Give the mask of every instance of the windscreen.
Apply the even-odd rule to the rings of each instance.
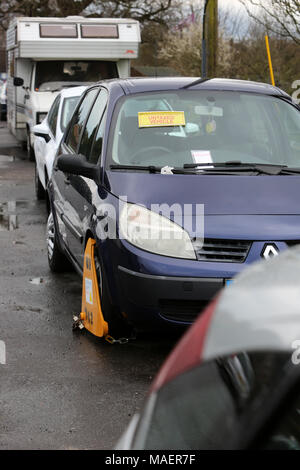
[[[50,91],[59,90],[66,87],[82,84],[91,84],[100,80],[105,79],[116,78],[118,75],[116,65],[114,62],[104,61],[41,61],[36,63],[35,86],[35,91]]]
[[[175,92],[167,92],[139,94],[124,98],[119,102],[114,115],[114,125],[111,136],[111,156],[110,163],[128,165],[147,165],[181,167],[185,164],[197,163],[201,164],[234,161],[248,163],[281,164],[294,167],[300,167],[300,111],[290,103],[276,97],[257,94],[221,91],[198,91],[182,90]]]

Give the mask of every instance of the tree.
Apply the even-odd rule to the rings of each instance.
[[[74,1],[66,0],[0,0],[0,27],[7,29],[10,18],[14,16],[26,16],[33,17],[37,16],[48,17],[63,17],[71,15],[81,15],[87,17],[116,17],[123,18],[127,17],[135,19],[139,21],[143,24],[154,22],[163,25],[167,25],[172,18],[171,10],[176,3],[177,0],[78,0]]]
[[[185,29],[181,31],[177,31],[171,30],[166,33],[160,45],[158,56],[166,64],[178,71],[181,75],[192,76],[201,76],[202,46],[202,28],[201,23],[196,22]],[[222,76],[227,75],[231,65],[231,45],[230,40],[226,37],[222,27],[219,30],[218,50],[217,65],[217,75]]]
[[[71,2],[67,0],[60,0],[59,2],[55,0],[12,0],[6,1],[0,0],[0,25],[3,29],[7,29],[10,19],[15,16],[26,16],[31,17],[42,16],[46,17],[57,16],[78,15],[90,4],[90,0],[79,0]]]
[[[230,68],[225,70],[227,78],[237,78],[265,82],[270,84],[270,78],[265,41],[265,27],[256,23],[251,23],[243,38],[235,39],[231,39]],[[276,85],[283,89],[290,94],[294,91],[292,87],[293,82],[300,76],[300,51],[298,45],[289,39],[271,35],[270,38],[270,44]]]
[[[292,39],[296,44],[300,45],[300,0],[239,0],[241,4],[243,4],[247,11],[249,16],[266,29],[266,31],[273,33],[280,37]]]
[[[175,0],[142,0],[144,1],[136,0],[95,0],[90,2],[90,4],[86,9],[87,16],[95,15],[103,17],[115,17],[124,18],[129,17],[137,20],[144,24],[148,22],[152,22],[164,25],[166,25],[172,16],[170,14],[170,10],[174,10],[173,5],[176,3]]]
[[[244,23],[243,15],[238,17],[228,10],[220,10],[219,21],[219,38],[217,76],[227,78],[251,80],[269,83],[270,77],[265,42],[265,36],[266,30],[265,26],[253,21]],[[201,13],[196,16],[196,22],[180,31],[170,30],[166,32],[159,46],[158,56],[164,65],[174,68],[180,75],[195,76],[201,76]],[[292,83],[300,77],[300,49],[297,44],[290,39],[272,33],[270,37],[270,42],[276,85],[282,88],[289,93],[293,93]]]

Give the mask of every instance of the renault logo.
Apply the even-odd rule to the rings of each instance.
[[[279,255],[279,251],[278,247],[274,244],[266,244],[263,249],[261,254],[262,258],[263,258],[267,260]]]

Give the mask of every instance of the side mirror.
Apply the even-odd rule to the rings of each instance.
[[[71,154],[63,154],[58,157],[57,162],[57,168],[63,172],[66,173],[83,176],[97,181],[99,176],[99,169],[96,165],[89,163],[83,155],[79,154],[69,155]]]
[[[23,78],[18,77],[14,77],[13,80],[13,85],[17,87],[22,86],[24,85],[24,81]]]
[[[34,132],[34,135],[38,137],[44,138],[47,144],[51,139],[51,136],[50,138],[49,134],[40,133],[38,132]]]
[[[33,126],[33,133],[35,136],[44,138],[47,143],[51,140],[51,138],[49,134],[49,130],[47,126],[40,124]]]

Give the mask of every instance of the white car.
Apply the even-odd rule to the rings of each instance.
[[[35,171],[35,187],[37,199],[44,199],[48,181],[51,177],[53,162],[59,145],[67,125],[72,116],[74,110],[82,94],[87,87],[81,86],[62,90],[55,99],[45,119],[39,124],[34,126],[33,131],[35,136],[34,143],[34,148],[36,164]]]

